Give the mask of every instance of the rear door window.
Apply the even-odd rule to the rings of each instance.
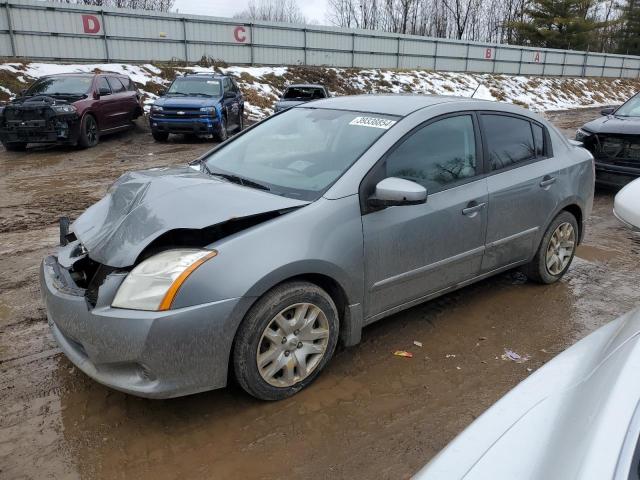
[[[477,175],[477,161],[474,125],[472,116],[467,114],[450,117],[439,120],[425,126],[414,132],[397,147],[386,159],[387,177],[398,177],[413,181],[422,185],[430,192],[440,191],[448,186]]]
[[[111,88],[105,77],[99,77],[98,80],[98,89],[101,95],[110,95],[111,93]]]
[[[533,122],[531,125],[534,137],[535,151],[537,157],[541,157],[545,156],[545,140],[544,131],[543,127]]]
[[[117,77],[108,77],[108,81],[111,86],[113,93],[120,93],[125,91],[126,90],[124,86]]]
[[[537,158],[531,122],[521,118],[511,116],[492,114],[482,114],[483,131],[490,165],[492,171],[498,170]]]

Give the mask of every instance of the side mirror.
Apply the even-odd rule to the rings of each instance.
[[[98,91],[98,95],[99,97],[106,96],[111,94],[111,92],[109,89],[105,88],[99,88]]]
[[[236,97],[236,93],[231,91],[228,91],[224,93],[224,98],[234,98]]]
[[[166,94],[166,90],[159,90],[157,94],[159,96],[164,96]]]
[[[640,179],[636,179],[621,189],[614,198],[614,215],[627,226],[633,230],[640,232]]]
[[[613,114],[616,109],[613,107],[609,107],[605,108],[600,111],[601,115],[606,116]]]
[[[21,89],[19,93],[20,93],[20,96],[25,96],[25,95],[27,91],[27,89]]]
[[[424,204],[427,199],[427,191],[423,186],[411,181],[395,177],[389,177],[381,181],[376,185],[375,192],[372,197],[370,197],[368,201],[371,206],[380,207],[411,205]]]

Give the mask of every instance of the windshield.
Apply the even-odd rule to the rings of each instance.
[[[264,185],[274,194],[306,200],[315,200],[335,181],[382,135],[395,123],[396,117],[369,114],[346,111],[304,108],[295,108],[268,119],[212,153],[203,160],[210,173],[230,174]]]
[[[316,99],[325,98],[325,94],[323,89],[319,88],[309,87],[289,87],[283,96],[283,99],[302,99],[309,100]]]
[[[68,95],[81,96],[88,93],[91,87],[93,78],[88,76],[66,76],[64,77],[46,77],[38,80],[27,90],[26,95]]]
[[[197,95],[217,97],[221,95],[221,84],[219,80],[213,80],[209,78],[203,78],[185,77],[183,78],[177,78],[170,87],[167,92],[168,95]]]
[[[619,108],[615,111],[615,115],[617,116],[640,117],[640,95],[635,95]]]

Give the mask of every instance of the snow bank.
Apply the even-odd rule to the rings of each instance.
[[[228,74],[235,77],[246,98],[246,112],[251,119],[258,120],[273,113],[273,105],[288,84],[301,82],[324,83],[334,95],[369,93],[404,93],[450,95],[508,102],[517,104],[535,111],[559,110],[586,107],[594,107],[621,103],[640,89],[640,81],[635,79],[613,79],[534,77],[413,70],[351,69],[294,66],[290,67],[195,66],[185,67],[163,64],[145,64],[141,65],[114,63],[97,64],[0,63],[0,100],[11,98],[35,79],[44,75],[59,73],[109,71],[129,75],[143,94],[147,108],[157,97],[157,91],[164,88],[179,74],[189,72],[214,72]]]

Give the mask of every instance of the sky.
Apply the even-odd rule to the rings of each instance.
[[[180,13],[202,15],[225,17],[230,17],[239,12],[247,8],[249,0],[175,0],[174,6]],[[320,24],[327,24],[325,15],[327,0],[296,0],[303,14],[309,21]]]

